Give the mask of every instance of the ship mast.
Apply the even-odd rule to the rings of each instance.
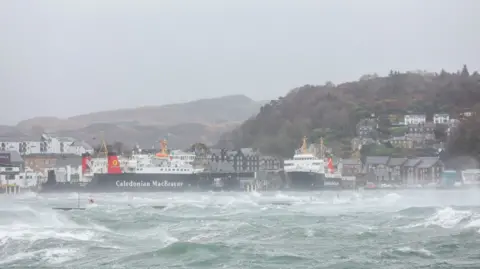
[[[303,138],[303,142],[301,148],[303,154],[306,154],[307,152],[307,138],[305,135]]]
[[[104,138],[104,134],[102,130],[101,135],[101,146],[99,152],[98,151],[97,155],[99,158],[103,152],[105,158],[109,157],[108,156],[108,148]]]
[[[100,134],[101,144],[99,150],[96,155],[97,158],[101,158],[102,157],[106,159],[107,161],[105,164],[104,170],[105,168],[106,170],[104,171],[108,171],[108,148],[104,138],[104,133],[102,130]]]
[[[167,155],[167,141],[168,140],[164,139],[163,140],[162,139],[160,143],[161,145],[161,154],[166,155]]]
[[[325,154],[323,153],[325,152],[324,143],[323,137],[321,137],[320,140],[320,158],[323,159]]]
[[[168,155],[167,144],[167,140],[165,139],[161,140],[160,141],[160,152],[158,152],[155,156],[159,158],[164,158],[168,157],[169,153]]]

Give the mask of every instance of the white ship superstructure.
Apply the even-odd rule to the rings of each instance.
[[[323,174],[325,173],[324,160],[318,158],[314,155],[309,153],[303,153],[299,154],[295,154],[292,159],[284,160],[284,170],[286,173],[297,172],[314,173]]]
[[[203,169],[197,169],[193,167],[191,163],[190,163],[185,160],[180,159],[180,157],[176,158],[165,157],[156,155],[146,154],[134,154],[127,162],[124,172],[129,173],[137,173],[139,174],[144,173],[173,174],[194,174],[203,171]],[[189,155],[184,157],[190,157]]]
[[[463,184],[463,185],[468,186],[476,186],[480,187],[480,169],[466,169],[468,170],[463,170],[461,173]]]
[[[119,157],[118,160],[119,165],[123,173],[142,174],[193,174],[204,171],[204,168],[196,168],[192,165],[195,158],[195,154],[177,150],[167,153],[167,144],[166,140],[161,140],[161,151],[155,154],[149,154],[133,152],[131,156],[127,158]],[[108,158],[96,157],[98,158],[92,158],[87,161],[88,171],[83,176],[91,179],[94,174],[103,174],[108,173]]]
[[[311,153],[307,150],[307,146],[306,137],[304,137],[303,142],[300,153],[294,155],[292,159],[286,160],[284,162],[284,170],[289,180],[289,185],[288,183],[290,189],[308,190],[323,188],[324,184],[325,172],[325,164],[323,159],[317,157]]]

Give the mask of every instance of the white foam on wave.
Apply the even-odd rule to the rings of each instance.
[[[476,214],[469,210],[456,210],[451,207],[446,207],[437,210],[434,214],[427,218],[422,222],[408,225],[402,228],[429,227],[436,226],[448,229],[456,227],[462,222],[469,219],[469,223],[462,227],[465,228],[476,227],[476,225],[480,225],[480,220],[476,219]]]
[[[396,202],[402,198],[402,196],[396,193],[390,193],[386,195],[383,198],[384,201],[387,202],[393,203]]]
[[[424,248],[414,248],[410,247],[406,246],[408,247],[401,247],[396,249],[395,251],[406,254],[411,254],[422,257],[427,258],[433,257],[434,256],[433,253],[428,250]]]
[[[437,211],[434,215],[430,217],[424,222],[424,226],[427,227],[433,225],[439,226],[443,228],[453,228],[462,221],[467,218],[471,217],[473,213],[469,210],[465,211],[455,210],[451,207],[447,207]]]
[[[22,227],[8,228],[2,227],[0,231],[0,242],[4,243],[7,239],[20,240],[27,240],[33,242],[39,240],[53,238],[71,241],[101,241],[101,239],[95,238],[95,232],[88,230],[78,231],[80,230],[70,231],[64,231],[52,230],[47,228],[41,227]]]
[[[0,245],[4,244],[9,240],[26,240],[32,243],[39,240],[53,238],[70,241],[93,241],[102,242],[101,238],[97,236],[97,231],[108,231],[108,229],[102,226],[91,223],[88,225],[80,225],[73,221],[69,217],[51,209],[46,210],[42,209],[35,210],[29,207],[21,206],[20,207],[14,206],[13,209],[21,209],[18,211],[27,211],[32,214],[27,217],[17,219],[7,225],[0,225]]]
[[[68,261],[74,259],[82,258],[77,255],[78,249],[68,248],[50,248],[36,251],[26,252],[20,252],[2,259],[0,261],[0,265],[6,265],[14,263],[18,261],[39,259],[41,263],[42,262],[46,262],[53,265],[57,265]]]

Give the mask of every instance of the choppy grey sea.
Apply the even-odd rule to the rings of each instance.
[[[52,207],[77,206],[77,193],[43,195],[28,193],[12,196],[0,196],[0,268],[129,268],[334,268],[480,268],[480,191],[409,191],[320,192],[310,193],[278,192],[264,193],[224,193],[80,194],[80,206],[88,208],[83,211],[56,211]],[[150,205],[166,205],[165,209],[154,209]],[[95,200],[94,206],[86,203],[90,196]]]

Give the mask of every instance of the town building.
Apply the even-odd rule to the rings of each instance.
[[[409,114],[404,116],[404,125],[419,124],[427,123],[426,122],[426,115],[424,114]]]
[[[13,184],[13,182],[23,169],[24,165],[24,162],[18,152],[12,151],[0,151],[0,183],[2,191],[8,184]]]
[[[458,118],[461,120],[471,117],[475,115],[475,112],[469,109],[462,109],[461,112],[458,113]]]
[[[437,157],[418,157],[409,159],[407,163],[403,167],[404,170],[403,179],[404,184],[413,185],[426,185],[436,183],[438,183],[444,170],[444,165],[442,161]]]
[[[406,163],[408,159],[400,157],[401,158],[396,158],[390,157],[387,163],[388,168],[389,172],[389,180],[398,184],[401,184],[403,176],[403,171],[402,166]]]
[[[341,172],[342,176],[355,176],[360,173],[362,172],[362,164],[360,160],[358,159],[342,159],[339,164],[340,165],[341,163]]]
[[[16,192],[19,188],[23,188],[36,186],[39,179],[41,175],[38,174],[25,167],[25,162],[17,151],[2,151],[0,154],[0,192],[10,192],[8,191]]]
[[[410,149],[414,147],[414,141],[406,136],[400,136],[398,137],[393,137],[389,139],[389,141],[392,145],[393,147],[398,148]]]
[[[26,139],[0,138],[0,151],[18,151],[21,155],[38,154],[69,154],[80,155],[87,152],[91,154],[93,153],[93,148],[85,142],[76,140],[72,138],[66,137],[53,137],[45,134],[40,137],[40,140]]]
[[[351,140],[351,150],[354,151],[360,150],[362,146],[371,144],[375,144],[377,143],[374,139],[370,138],[369,138],[356,137]]]
[[[262,155],[256,150],[252,148],[244,148],[237,150],[215,149],[211,149],[207,157],[208,163],[221,163],[225,162],[230,163],[235,171],[263,171],[267,170],[275,171],[281,169],[283,164],[281,160],[277,158],[270,156],[266,156]]]
[[[25,164],[25,166],[31,169],[36,172],[45,173],[45,171],[52,169],[70,166],[75,167],[81,166],[81,156],[74,154],[56,154],[39,153],[35,154],[24,155],[23,157]]]
[[[369,180],[375,182],[373,183],[385,182],[389,181],[389,179],[388,162],[390,157],[386,156],[367,156],[365,160],[364,167],[363,166],[364,173],[374,172],[375,178]]]
[[[402,114],[390,114],[387,116],[388,120],[392,126],[400,126],[404,125],[404,115]]]
[[[449,114],[443,113],[439,113],[441,114],[434,114],[433,117],[433,123],[436,124],[448,124],[450,120],[450,118]]]
[[[377,123],[375,119],[362,119],[356,126],[356,132],[358,137],[365,138],[374,137],[376,134],[376,130],[378,127]]]
[[[406,138],[413,141],[413,147],[416,148],[424,148],[427,144],[429,142],[435,140],[435,124],[432,122],[425,122],[427,123],[419,124],[412,124],[408,125],[408,129],[407,131]]]
[[[373,172],[374,177],[367,179],[374,184],[387,184],[410,185],[425,185],[439,182],[442,173],[444,169],[444,163],[437,157],[424,157],[402,158],[394,158],[387,156],[367,156],[363,167],[364,173]]]

